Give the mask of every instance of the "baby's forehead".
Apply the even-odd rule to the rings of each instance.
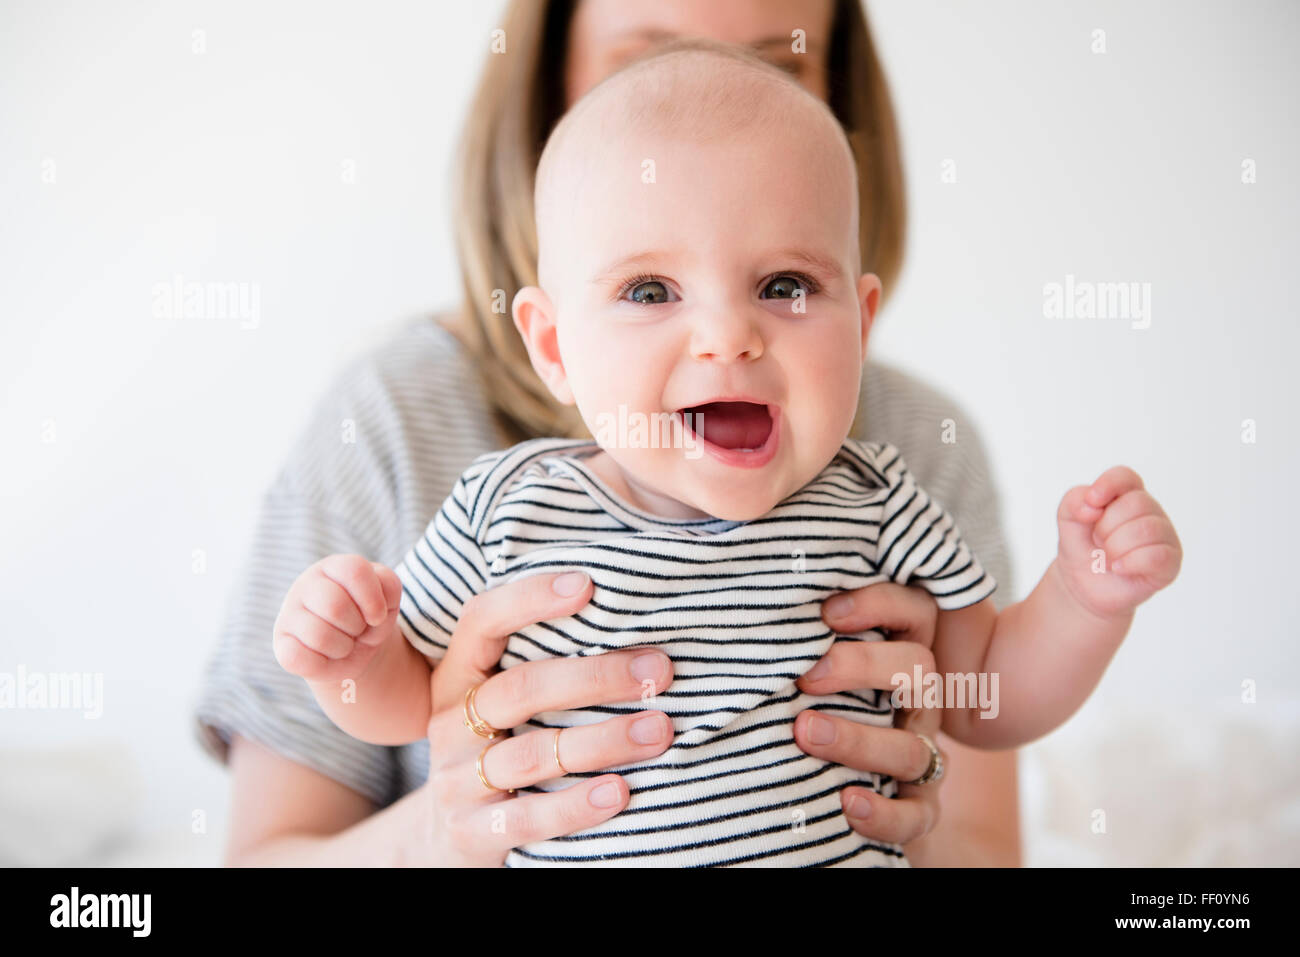
[[[582,98],[562,119],[547,142],[537,173],[535,200],[539,232],[544,231],[543,220],[573,206],[566,199],[586,179],[592,166],[609,160],[611,152],[640,147],[658,137],[724,147],[733,144],[740,150],[751,137],[763,137],[817,151],[823,170],[808,170],[808,175],[829,174],[829,180],[854,192],[843,200],[856,210],[856,166],[843,129],[825,104],[775,68],[760,61],[706,50],[685,50],[652,57],[613,75]],[[642,172],[654,176],[653,166]]]

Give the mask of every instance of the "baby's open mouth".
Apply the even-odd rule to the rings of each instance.
[[[681,409],[685,425],[706,442],[723,449],[745,452],[761,449],[767,442],[773,430],[773,418],[771,410],[767,405],[745,401],[716,401]]]

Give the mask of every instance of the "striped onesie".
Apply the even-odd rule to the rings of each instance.
[[[893,725],[889,690],[806,696],[793,682],[826,654],[836,637],[821,620],[820,605],[831,594],[885,581],[922,585],[945,611],[973,604],[993,593],[995,584],[963,541],[951,517],[916,484],[894,445],[847,439],[825,471],[762,517],[751,521],[664,519],[623,503],[583,461],[600,451],[591,440],[543,438],[479,456],[465,472],[423,536],[396,570],[404,586],[398,624],[414,646],[435,662],[444,654],[461,608],[471,595],[525,575],[581,569],[595,585],[591,602],[572,617],[534,624],[510,635],[501,668],[549,657],[591,655],[631,647],[658,645],[674,663],[673,683],[651,699],[538,715],[514,733],[584,725],[649,708],[664,711],[673,723],[675,740],[665,753],[647,761],[544,781],[528,791],[556,790],[609,771],[624,776],[631,798],[624,811],[590,829],[512,849],[505,866],[908,866],[900,846],[873,842],[851,830],[842,814],[839,791],[852,783],[894,797],[897,784],[888,776],[858,771],[805,754],[793,740],[793,721],[807,707],[884,728]],[[839,640],[884,640],[877,631]]]

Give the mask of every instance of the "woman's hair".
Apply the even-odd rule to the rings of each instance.
[[[575,407],[558,404],[536,374],[511,316],[510,303],[520,287],[536,284],[537,238],[533,206],[534,178],[539,157],[551,130],[565,111],[565,67],[570,22],[577,0],[511,0],[502,25],[509,54],[490,54],[463,134],[458,162],[455,226],[463,289],[462,307],[440,321],[466,346],[486,384],[495,417],[512,442],[540,436],[590,437]],[[826,61],[828,104],[843,126],[856,159],[859,181],[861,270],[878,274],[887,293],[901,268],[905,229],[905,203],[900,146],[890,95],[859,0],[836,0]]]

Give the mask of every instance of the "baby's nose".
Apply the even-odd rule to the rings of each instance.
[[[705,361],[751,361],[763,355],[764,345],[757,325],[742,315],[730,313],[723,315],[714,315],[701,320],[692,332],[691,351],[693,357]]]

